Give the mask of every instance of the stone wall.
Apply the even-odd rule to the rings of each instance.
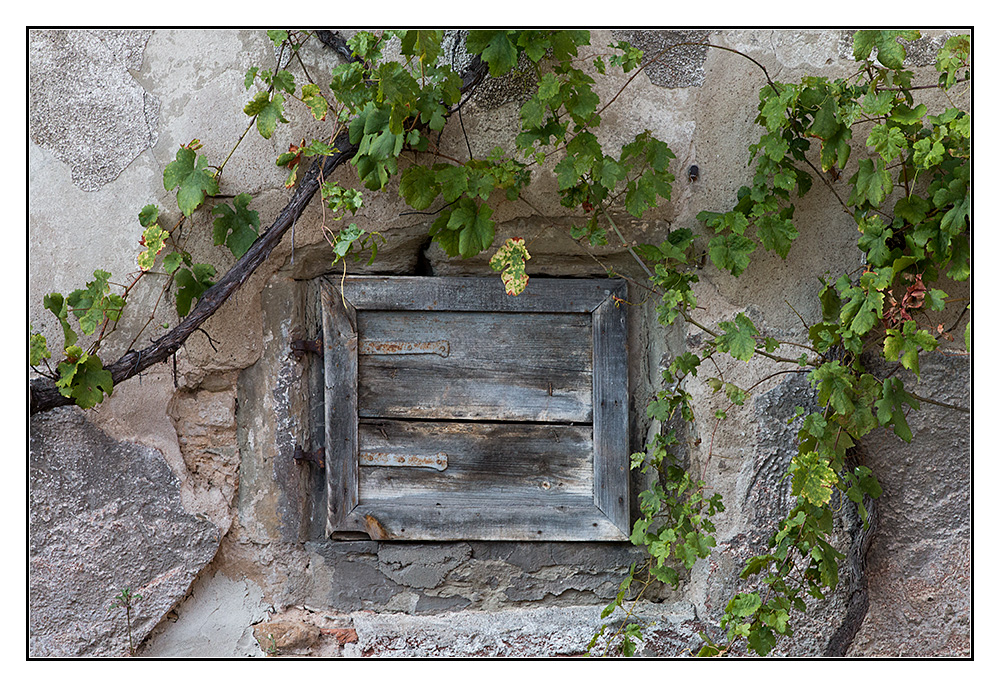
[[[322,473],[292,458],[296,446],[316,447],[323,433],[318,364],[289,355],[289,341],[317,330],[315,278],[331,271],[315,202],[258,271],[171,360],[123,384],[97,410],[61,409],[31,417],[29,467],[29,654],[37,656],[118,656],[127,650],[123,615],[107,608],[125,585],[142,594],[132,623],[143,656],[500,656],[582,654],[627,569],[641,554],[628,544],[509,542],[388,543],[326,539]],[[141,207],[152,202],[176,216],[174,197],[163,189],[162,171],[182,144],[198,137],[209,160],[220,161],[246,128],[244,74],[249,66],[273,64],[275,55],[263,31],[34,30],[29,32],[29,319],[36,329],[58,343],[58,323],[41,308],[44,293],[77,289],[100,267],[121,278],[135,268]],[[877,432],[861,448],[884,486],[879,527],[866,562],[866,612],[852,616],[860,586],[846,584],[810,611],[778,653],[821,656],[839,628],[851,626],[850,655],[968,655],[971,651],[971,416],[927,407],[911,417],[912,445]],[[716,400],[704,386],[692,386],[698,413],[682,455],[725,499],[715,554],[695,567],[677,590],[657,589],[637,611],[651,625],[642,652],[678,656],[697,645],[739,585],[740,562],[760,547],[791,502],[778,480],[794,453],[797,427],[784,423],[789,411],[812,397],[803,374],[776,378],[713,435]],[[691,47],[635,80],[603,117],[602,143],[615,147],[647,128],[677,153],[674,197],[661,208],[623,226],[629,241],[659,243],[670,229],[695,226],[698,211],[727,209],[748,177],[747,149],[760,133],[753,121],[763,74],[747,60],[730,52]],[[803,339],[801,322],[818,312],[816,277],[826,270],[850,270],[862,264],[854,223],[815,191],[796,210],[801,234],[786,260],[760,254],[739,281],[707,264],[699,271],[698,302],[713,321],[744,312],[775,338]],[[705,40],[750,54],[777,81],[796,81],[805,73],[836,77],[850,70],[850,32],[785,30],[593,31],[594,47],[625,38],[653,55],[669,43]],[[644,275],[622,248],[604,247],[591,256],[571,239],[552,175],[541,174],[525,203],[496,203],[497,237],[534,236],[530,275],[605,276],[608,266],[640,282]],[[489,275],[485,256],[455,261],[427,241],[428,218],[406,213],[393,183],[386,194],[365,193],[365,208],[355,221],[387,237],[374,265],[350,264],[351,273]],[[669,357],[703,343],[697,330],[663,329],[641,291],[633,288],[630,326],[631,444],[640,451],[652,429],[644,411]],[[319,126],[298,124],[266,141],[252,131],[226,166],[221,194],[249,192],[265,226],[290,198],[275,156]],[[512,138],[526,84],[511,77],[488,81],[462,112],[468,143],[478,155]],[[918,393],[971,407],[971,361],[956,347],[947,347],[924,363]],[[211,243],[209,218],[195,219],[188,246],[224,271],[233,257]],[[102,353],[107,361],[154,335],[135,316]],[[923,76],[946,32],[931,31],[910,51],[912,67]],[[338,62],[331,52],[310,44],[302,58],[320,75]],[[757,360],[725,372],[747,386],[772,370]],[[441,137],[444,151],[465,155],[466,138],[454,120]],[[848,547],[858,525],[850,508],[842,510],[837,537]],[[136,312],[150,309],[159,287],[135,295]],[[613,96],[620,82],[601,86],[602,99]],[[693,182],[682,172],[694,163],[701,171]],[[348,184],[351,169],[336,172]]]

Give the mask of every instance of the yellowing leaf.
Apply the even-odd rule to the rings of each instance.
[[[792,495],[800,496],[815,506],[822,506],[829,502],[832,492],[832,485],[836,483],[837,475],[830,467],[828,460],[822,457],[814,450],[805,454],[796,455],[793,459],[789,471],[792,476]]]
[[[146,250],[139,254],[137,261],[139,266],[142,271],[147,271],[151,269],[155,263],[156,257],[163,248],[169,233],[161,228],[158,224],[152,224],[143,231],[142,243],[146,246]]]
[[[501,248],[494,254],[489,263],[490,267],[495,271],[501,271],[501,277],[508,295],[519,295],[525,289],[529,279],[525,271],[525,261],[531,257],[526,249],[523,238],[509,238]]]

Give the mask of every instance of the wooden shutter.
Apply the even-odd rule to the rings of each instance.
[[[531,279],[524,294],[508,297],[495,279],[412,277],[351,277],[325,280],[322,290],[325,378],[328,534],[362,530],[375,539],[426,540],[623,540],[629,536],[626,308],[616,306],[615,298],[625,298],[625,284],[619,280]]]

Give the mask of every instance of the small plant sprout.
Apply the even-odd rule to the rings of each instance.
[[[129,587],[125,587],[121,591],[114,599],[114,601],[109,608],[109,612],[118,608],[124,608],[126,613],[126,618],[128,638],[129,656],[135,656],[135,648],[132,637],[131,620],[131,615],[135,603],[143,598],[142,595],[133,593]]]

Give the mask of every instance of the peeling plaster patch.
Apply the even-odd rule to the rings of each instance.
[[[197,582],[190,595],[178,608],[175,617],[161,624],[156,635],[144,646],[141,655],[148,657],[235,657],[264,656],[253,634],[251,626],[266,619],[269,608],[263,601],[263,593],[256,584],[248,580],[233,580],[220,573],[210,577],[204,577]]]
[[[832,55],[837,53],[836,38],[827,31],[814,32],[776,31],[774,38],[776,56],[780,64],[789,68],[819,68],[827,66],[833,62]]]
[[[723,38],[728,46],[745,53],[773,54],[781,66],[794,69],[807,68],[820,68],[828,66],[833,62],[832,57],[838,55],[838,36],[828,31],[765,30],[736,30],[724,32]]]
[[[670,48],[679,43],[698,43],[707,41],[710,33],[704,30],[683,31],[617,30],[611,33],[616,40],[623,40],[642,50],[644,62],[658,56],[661,52],[666,51],[656,62],[647,66],[644,70],[654,85],[669,88],[700,86],[704,83],[705,75],[703,66],[706,59],[708,48],[691,45],[683,45]]]
[[[152,31],[144,30],[93,31],[89,30],[31,30],[29,34],[29,134],[32,140],[71,167],[73,182],[82,190],[95,191],[115,179],[136,157],[156,143],[158,101],[144,91],[128,71],[141,65],[142,50]]]
[[[433,546],[417,546],[398,544],[389,544],[381,546],[378,553],[380,571],[395,583],[417,588],[433,588],[440,584],[449,572],[468,560],[471,555],[471,547],[465,543],[453,545]]]

